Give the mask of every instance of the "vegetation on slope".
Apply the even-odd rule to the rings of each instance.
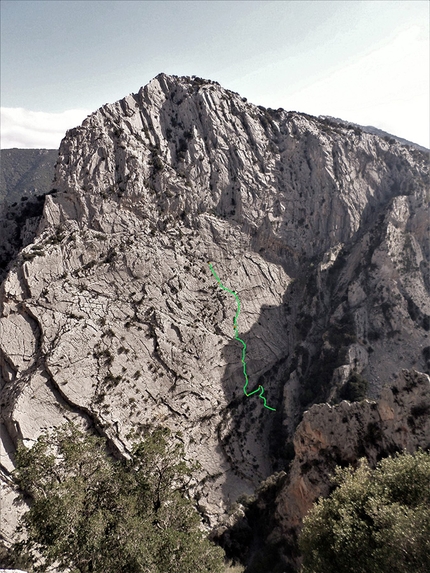
[[[328,498],[319,500],[305,519],[299,543],[303,556],[303,573],[405,573],[424,573],[430,570],[430,454],[419,451],[413,455],[406,453],[382,460],[373,471],[364,459],[355,471],[351,468],[337,469],[335,479],[337,487]]]
[[[200,518],[195,508],[186,495],[186,486],[191,477],[192,468],[185,463],[182,443],[165,429],[155,429],[135,443],[129,459],[115,459],[107,453],[105,439],[81,432],[71,424],[39,437],[31,450],[21,445],[17,450],[15,477],[20,490],[30,498],[30,509],[24,514],[20,527],[25,536],[13,546],[19,562],[31,571],[44,571],[54,563],[57,570],[84,573],[220,573],[224,571],[224,552],[209,542],[199,528]]]
[[[58,152],[57,150],[39,149],[5,149],[0,152],[1,167],[0,172],[0,203],[5,200],[12,204],[15,201],[19,201],[23,195],[33,195],[47,192],[50,188],[54,174],[54,167]]]

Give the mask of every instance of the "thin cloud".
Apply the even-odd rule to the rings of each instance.
[[[39,112],[29,110],[22,108],[15,108],[1,107],[1,149],[14,148],[48,148],[55,149],[59,147],[62,138],[64,137],[66,130],[81,124],[90,111],[83,109],[73,109],[58,113]]]
[[[354,63],[338,70],[324,78],[292,94],[287,101],[289,108],[314,114],[331,115],[366,125],[372,125],[425,146],[429,145],[428,123],[429,119],[428,110],[428,45],[417,25],[402,32],[389,43],[360,58]]]

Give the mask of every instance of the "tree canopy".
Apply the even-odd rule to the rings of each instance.
[[[47,566],[55,564],[56,569],[82,573],[217,573],[224,570],[223,551],[209,542],[199,528],[200,518],[193,504],[186,496],[186,487],[193,469],[185,463],[182,444],[166,429],[156,429],[135,443],[129,459],[116,459],[108,454],[105,440],[69,424],[49,434],[40,437],[30,449],[20,445],[17,452],[15,478],[20,490],[30,498],[30,508],[24,515],[20,527],[27,538],[15,544],[15,553],[28,558],[32,571],[45,571]]]
[[[304,520],[304,525],[299,540],[299,546],[303,556],[302,573],[423,573],[430,571],[430,454],[419,451],[413,455],[406,453],[382,460],[373,471],[364,459],[355,471],[351,468],[337,469],[334,481],[338,486],[328,498],[319,500]]]

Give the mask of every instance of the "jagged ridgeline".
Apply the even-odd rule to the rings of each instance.
[[[425,388],[412,407],[426,407],[430,353],[428,159],[424,151],[334,120],[256,106],[213,81],[160,74],[139,92],[93,112],[80,127],[68,131],[60,146],[53,185],[46,197],[33,242],[19,251],[2,285],[1,354],[3,440],[5,445],[4,475],[12,469],[13,452],[20,437],[30,442],[47,429],[69,420],[96,428],[118,454],[127,452],[129,431],[160,424],[182,432],[187,457],[202,464],[191,492],[208,527],[220,526],[229,507],[242,496],[252,494],[263,479],[286,469],[294,455],[293,436],[305,410],[301,433],[306,444],[306,424],[312,425],[312,435],[322,435],[310,420],[333,419],[332,410],[311,405],[329,401],[336,412],[342,400],[378,399],[385,384],[392,385],[403,368],[424,372],[424,381],[410,389]],[[207,265],[211,260],[225,286],[241,295],[240,336],[246,343],[250,390],[263,385],[267,401],[277,412],[266,410],[261,399],[244,396],[240,346],[234,336],[235,299],[219,288]],[[278,503],[276,516],[284,531],[298,526],[309,499],[302,502],[303,490],[290,486],[280,499],[295,497],[294,516],[288,515],[290,503]],[[7,488],[4,536],[9,541],[18,509],[13,503],[14,492]],[[345,413],[340,423],[359,431],[353,414]],[[417,432],[418,422],[405,423],[405,432]],[[419,415],[393,409],[393,417]],[[430,442],[427,425],[421,435]]]

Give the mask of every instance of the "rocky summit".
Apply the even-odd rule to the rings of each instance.
[[[430,444],[430,427],[424,418],[430,410],[429,384],[430,346],[428,155],[419,149],[336,120],[256,106],[215,82],[161,74],[136,93],[98,109],[78,127],[68,131],[60,146],[52,187],[46,196],[33,238],[10,263],[0,291],[2,470],[4,488],[3,537],[9,543],[21,507],[13,503],[16,494],[10,481],[14,450],[19,439],[30,445],[41,433],[68,420],[97,429],[119,456],[128,453],[130,431],[160,424],[182,433],[187,457],[201,464],[191,489],[207,527],[225,536],[228,510],[242,495],[250,495],[275,472],[278,487],[273,506],[273,528],[278,540],[294,531],[315,497],[328,491],[329,458],[354,462],[363,452],[377,456]],[[249,392],[262,385],[269,410],[257,393],[245,396],[241,346],[233,329],[238,301],[218,284],[207,263],[211,262],[223,285],[240,297],[239,336],[245,342]]]

